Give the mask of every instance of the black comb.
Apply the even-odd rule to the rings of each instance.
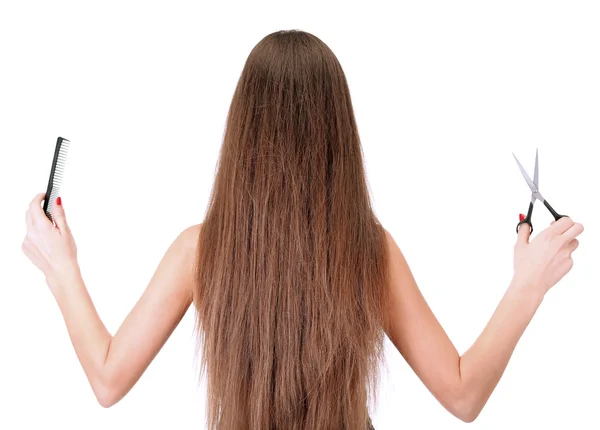
[[[64,173],[70,141],[62,137],[58,137],[56,144],[51,170],[46,193],[46,197],[43,205],[43,209],[47,217],[53,222],[52,212],[54,203],[60,192],[60,187],[63,179]]]

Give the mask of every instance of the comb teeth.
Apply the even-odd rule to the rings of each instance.
[[[52,215],[54,203],[60,192],[60,187],[63,180],[67,159],[70,141],[66,139],[59,137],[57,141],[49,182],[45,207],[45,212],[48,218],[53,221]]]

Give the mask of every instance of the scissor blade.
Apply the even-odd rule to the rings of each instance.
[[[533,194],[539,193],[538,192],[538,190],[536,186],[527,173],[513,152],[513,155],[524,178],[531,190]]]
[[[538,161],[538,150],[536,147],[536,152],[535,165],[533,182],[537,189],[538,188],[539,190],[539,180]]]

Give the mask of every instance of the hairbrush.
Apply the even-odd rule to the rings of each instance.
[[[70,141],[62,137],[58,137],[55,148],[53,160],[46,193],[46,197],[44,200],[43,209],[47,217],[53,222],[52,210],[57,197],[59,196],[61,184],[63,180],[67,157]]]

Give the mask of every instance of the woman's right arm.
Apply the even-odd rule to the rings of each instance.
[[[486,327],[469,350],[460,356],[423,297],[404,257],[391,235],[386,231],[390,264],[390,298],[387,313],[386,334],[421,380],[440,403],[456,417],[466,422],[472,422],[479,415],[502,375],[518,341],[541,303],[546,292],[562,278],[572,267],[571,253],[579,246],[576,237],[583,231],[582,224],[574,223],[570,218],[561,218],[529,242],[529,228],[520,228],[515,249],[515,271],[513,279]]]

